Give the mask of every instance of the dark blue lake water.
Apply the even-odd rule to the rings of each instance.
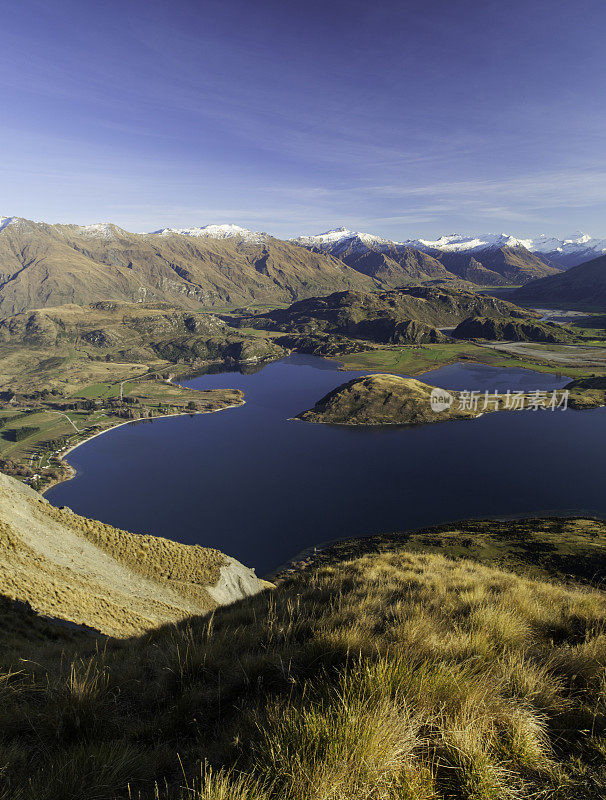
[[[248,376],[233,372],[201,376],[186,383],[195,388],[238,387],[246,393],[246,405],[213,414],[168,418],[120,427],[79,447],[67,458],[77,471],[76,478],[49,491],[49,501],[126,529],[215,547],[266,574],[305,548],[330,539],[407,529],[472,517],[578,513],[606,516],[606,408],[587,411],[531,411],[490,414],[475,420],[454,421],[414,428],[348,428],[289,421],[290,417],[310,407],[327,392],[362,372],[338,372],[335,364],[316,357],[294,355]],[[501,369],[475,364],[455,364],[424,374],[422,381],[445,388],[491,390],[543,390],[565,385],[569,380],[519,369]]]

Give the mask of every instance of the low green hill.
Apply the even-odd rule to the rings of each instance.
[[[353,379],[337,387],[319,400],[312,409],[304,411],[296,417],[302,421],[332,424],[377,426],[382,425],[420,425],[458,419],[474,419],[482,414],[533,407],[533,395],[520,395],[514,400],[512,395],[475,392],[443,391],[416,379],[387,374],[375,374]],[[560,403],[589,407],[603,404],[598,402],[596,393],[591,393],[587,400],[585,390],[574,387],[568,398],[560,391],[545,393],[535,404],[536,408],[558,407]]]

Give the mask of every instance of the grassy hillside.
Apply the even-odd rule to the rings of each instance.
[[[372,280],[328,255],[315,253],[269,236],[251,243],[238,237],[227,239],[196,238],[182,235],[132,234],[112,224],[93,230],[73,225],[49,225],[21,219],[0,231],[0,314],[13,314],[23,310],[72,303],[83,305],[108,300],[135,302],[165,302],[190,309],[273,302],[278,303],[343,289],[370,289],[375,285]]]
[[[454,326],[471,315],[504,316],[525,319],[534,319],[534,313],[500,300],[453,288],[417,286],[386,291],[366,292],[337,292],[325,297],[312,298],[294,303],[289,307],[235,320],[235,324],[261,329],[305,336],[327,334],[333,334],[382,343],[446,342],[446,337],[436,328]]]
[[[21,392],[45,389],[60,389],[62,394],[81,389],[96,378],[101,381],[112,371],[119,380],[131,377],[133,370],[141,376],[151,367],[157,371],[167,367],[173,375],[180,370],[169,365],[178,364],[189,369],[212,362],[223,361],[233,363],[279,358],[286,353],[268,336],[252,330],[235,330],[214,314],[202,312],[189,312],[164,304],[101,302],[87,306],[67,305],[24,312],[0,319],[0,389]]]
[[[119,636],[133,635],[153,627],[214,608],[225,600],[222,574],[226,571],[237,573],[241,578],[242,591],[233,593],[236,598],[262,586],[251,571],[214,549],[182,545],[166,539],[132,534],[75,514],[67,509],[57,509],[35,492],[14,479],[0,473],[0,550],[2,565],[0,576],[0,595],[27,603],[38,613]]]
[[[396,532],[335,541],[322,545],[295,558],[292,564],[281,573],[285,578],[295,570],[299,572],[338,564],[365,555],[397,553],[404,550],[409,553],[433,553],[456,559],[468,559],[488,566],[511,571],[528,578],[567,584],[585,584],[604,589],[604,565],[606,557],[606,522],[590,518],[554,518],[462,521],[413,531]]]
[[[606,662],[605,595],[597,589],[558,585],[523,575],[526,557],[522,547],[512,565],[519,574],[494,567],[495,551],[481,564],[489,532],[484,530],[483,541],[469,551],[477,560],[406,551],[406,542],[392,541],[385,551],[347,553],[291,574],[275,590],[218,610],[212,617],[199,617],[100,649],[85,639],[53,643],[39,630],[28,661],[2,658],[0,746],[2,796],[11,800],[107,800],[126,797],[208,800],[511,800],[540,797],[555,800],[598,800],[606,789],[606,715],[604,685]],[[604,524],[595,523],[566,540],[577,560],[606,540]],[[534,545],[548,550],[554,539],[543,539],[540,520],[527,523],[527,533]],[[473,531],[461,528],[461,539],[473,538]],[[8,610],[4,619],[17,626]],[[531,565],[537,555],[527,548]]]

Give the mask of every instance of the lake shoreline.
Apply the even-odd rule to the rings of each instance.
[[[71,465],[65,461],[65,458],[79,447],[96,438],[104,434],[117,429],[122,426],[144,422],[153,422],[157,420],[174,417],[187,416],[192,416],[216,413],[232,408],[239,408],[247,403],[243,399],[241,403],[231,404],[221,408],[203,411],[187,411],[137,419],[131,419],[111,425],[104,429],[95,433],[71,446],[60,455],[59,459],[63,465],[68,471],[68,475],[48,484],[40,493],[43,497],[49,491],[59,485],[68,482],[77,476],[77,470]]]
[[[253,373],[202,375],[186,384],[197,390],[225,390],[237,387],[246,394],[248,413],[205,424],[142,429],[82,455],[77,468],[83,479],[74,487],[47,493],[52,503],[76,508],[85,516],[101,518],[102,497],[113,497],[110,524],[163,536],[173,527],[180,541],[215,547],[256,568],[258,575],[271,576],[343,539],[363,539],[378,532],[414,530],[457,520],[482,519],[517,519],[542,516],[602,516],[606,508],[596,489],[594,472],[585,489],[556,492],[562,462],[576,441],[596,442],[584,415],[549,415],[474,414],[476,426],[406,426],[312,425],[308,431],[288,423],[301,408],[309,408],[317,398],[334,389],[345,377],[336,360],[296,354]],[[427,378],[433,385],[482,390],[553,390],[567,381],[516,366],[513,370],[465,362],[457,366],[440,368]],[[452,453],[470,454],[466,469],[452,470],[440,460]],[[423,500],[438,477],[444,498],[433,511]],[[537,447],[547,446],[545,471],[538,483],[533,465]],[[328,498],[347,491],[349,509]],[[469,503],[469,495],[479,493],[486,499],[479,508]],[[552,452],[555,433],[564,437],[559,453]],[[156,450],[170,466],[164,467],[153,457]],[[137,456],[139,440],[145,447],[145,456]],[[150,497],[144,486],[158,487]],[[289,463],[280,465],[286,448]],[[596,421],[602,430],[604,410]],[[596,451],[596,464],[604,462],[601,454]]]

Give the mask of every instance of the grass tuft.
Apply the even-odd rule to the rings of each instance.
[[[606,599],[599,589],[557,586],[470,561],[390,550],[295,573],[272,591],[130,640],[115,640],[95,653],[79,654],[70,642],[60,641],[35,662],[24,661],[0,678],[0,798],[14,800],[229,800],[594,800],[606,785]]]

